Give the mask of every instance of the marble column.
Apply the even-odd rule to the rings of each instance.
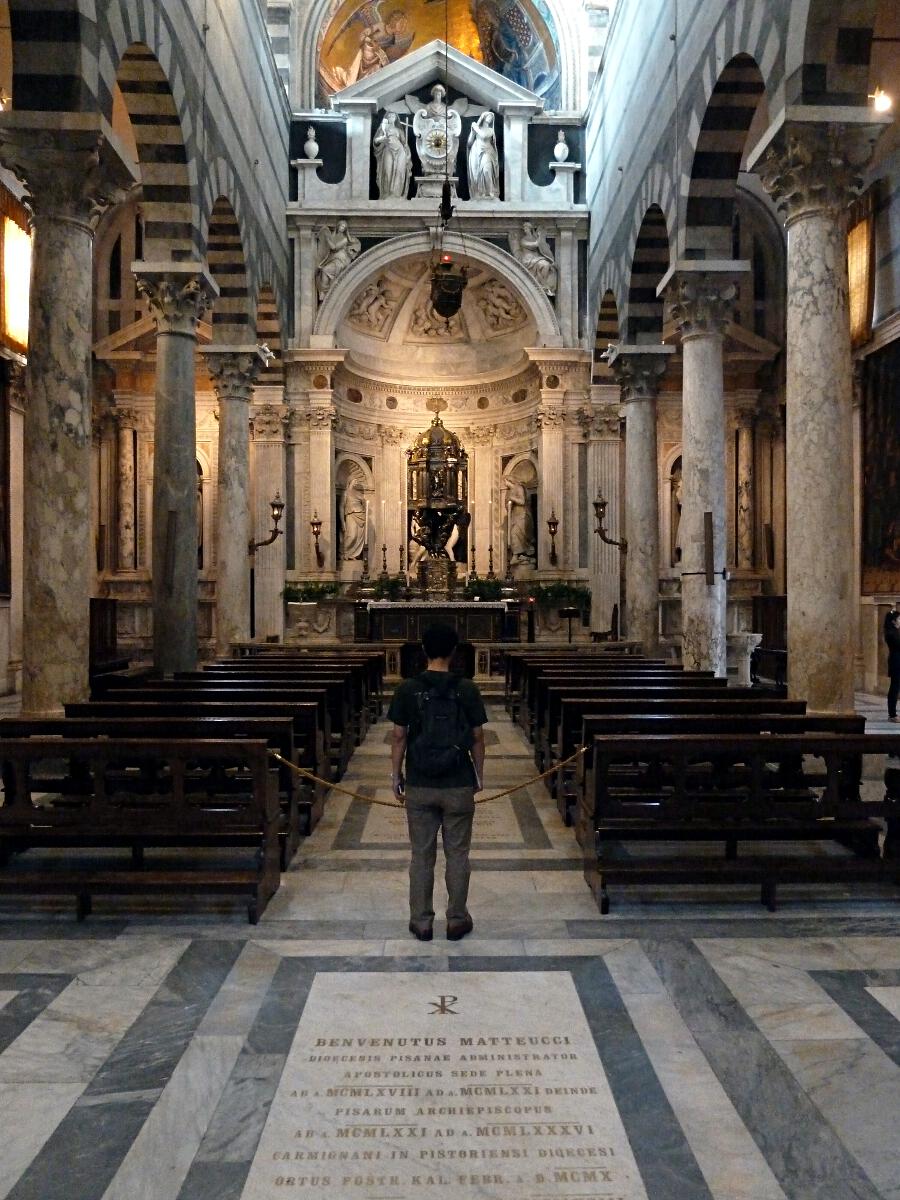
[[[117,524],[116,567],[118,571],[133,571],[136,567],[136,516],[135,493],[136,466],[135,459],[135,434],[137,415],[133,409],[116,407],[113,411],[117,433],[117,470],[116,474],[117,504]]]
[[[755,526],[754,515],[754,409],[745,406],[738,409],[737,419],[736,510],[736,546],[735,561],[738,569],[749,571],[754,567]]]
[[[320,544],[324,558],[323,571],[334,573],[340,569],[337,559],[337,513],[334,470],[335,464],[334,434],[338,418],[331,389],[317,389],[309,392],[310,404],[307,414],[309,426],[309,482],[311,507],[316,508],[323,523]],[[373,561],[370,556],[370,572]]]
[[[624,633],[627,638],[641,641],[647,655],[658,651],[660,550],[659,545],[659,496],[656,399],[660,380],[674,347],[663,345],[620,345],[611,346],[608,361],[621,388],[621,398],[625,408],[625,532],[628,548],[625,558],[625,598]]]
[[[745,263],[707,260],[678,262],[662,279],[658,292],[666,296],[669,316],[681,336],[683,369],[682,432],[683,493],[680,532],[681,536],[682,658],[687,670],[712,669],[718,677],[726,674],[726,627],[725,434],[723,364],[723,333],[737,298],[739,276],[747,268]],[[713,583],[706,582],[706,513],[711,513]]]
[[[197,502],[195,364],[198,322],[219,289],[202,265],[195,262],[139,262],[133,263],[139,292],[146,298],[157,328],[154,439],[152,580],[154,669],[164,675],[196,668],[198,656],[197,611]]]
[[[91,440],[92,243],[95,221],[108,205],[121,199],[135,182],[134,173],[115,149],[109,126],[96,115],[9,111],[0,115],[0,161],[26,185],[33,221],[30,322],[23,446],[23,713],[30,715],[59,714],[65,703],[86,698],[88,686],[89,602],[93,570],[90,494]]]
[[[250,435],[250,403],[255,379],[267,361],[267,355],[254,345],[236,346],[207,346],[203,353],[218,399],[219,422],[216,524],[216,653],[220,656],[229,655],[231,642],[250,640],[249,562],[248,547],[251,540],[249,455]]]
[[[255,489],[250,535],[254,541],[264,541],[272,530],[271,502],[277,491],[283,498],[286,490],[286,466],[285,443],[292,414],[288,407],[276,404],[264,404],[254,410],[252,417]],[[279,536],[271,543],[253,551],[255,607],[255,639],[261,641],[269,637],[284,638],[284,606],[282,596],[285,580],[285,537]]]
[[[786,456],[786,508],[789,695],[806,699],[811,710],[852,710],[854,698],[855,613],[853,543],[852,385],[845,210],[859,181],[859,174],[890,117],[880,120],[869,110],[830,108],[822,110],[791,108],[771,127],[753,153],[750,162],[783,215],[787,232]]]

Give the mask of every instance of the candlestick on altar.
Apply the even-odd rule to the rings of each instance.
[[[404,573],[404,547],[402,544],[399,548],[399,571],[398,573],[402,576]]]
[[[493,546],[491,542],[488,547],[489,567],[486,579],[495,579],[496,577],[494,572],[493,553]]]
[[[473,578],[477,578],[476,553],[476,547],[473,539],[473,542],[471,548],[471,574]]]
[[[388,578],[387,561],[387,546],[385,541],[382,546],[382,551],[383,565],[381,574],[383,578]]]

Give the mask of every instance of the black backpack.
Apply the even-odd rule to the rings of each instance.
[[[447,681],[438,683],[420,678],[416,696],[418,711],[415,736],[411,741],[408,753],[409,764],[417,773],[430,778],[437,778],[456,771],[471,762],[470,753],[474,741],[471,728],[460,700],[457,681],[448,675]]]

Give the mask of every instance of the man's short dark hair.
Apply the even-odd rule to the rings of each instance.
[[[460,641],[455,628],[445,624],[436,624],[427,628],[422,634],[422,645],[428,660],[450,658]]]

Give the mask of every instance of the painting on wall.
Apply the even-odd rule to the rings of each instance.
[[[543,0],[446,0],[446,14],[444,0],[333,0],[329,17],[324,24],[318,51],[318,92],[321,100],[371,75],[431,41],[445,38],[445,19],[448,44],[543,98],[550,109],[559,101],[559,58],[554,26]]]
[[[900,594],[900,342],[894,342],[866,359],[864,382],[863,519],[862,544],[862,592],[867,595],[882,593]]]

